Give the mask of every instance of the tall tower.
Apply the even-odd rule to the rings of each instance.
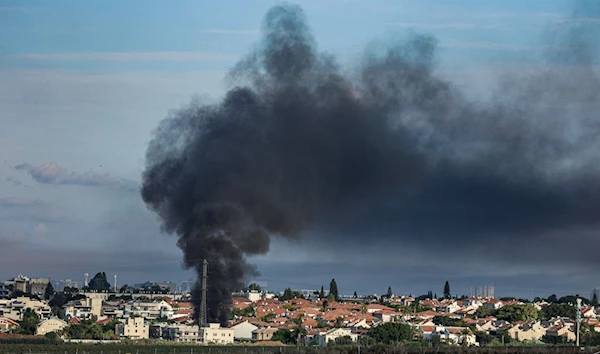
[[[114,292],[117,293],[117,276],[115,273],[114,278]]]
[[[84,287],[88,287],[89,281],[89,275],[90,274],[86,273],[84,275]]]
[[[208,266],[208,262],[205,258],[203,262],[202,281],[202,293],[200,313],[199,323],[200,327],[205,327],[208,325],[207,322],[207,286]]]

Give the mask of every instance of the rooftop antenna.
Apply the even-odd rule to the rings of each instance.
[[[200,313],[199,323],[201,327],[207,327],[207,284],[208,262],[205,258],[203,262],[202,281],[202,295]]]

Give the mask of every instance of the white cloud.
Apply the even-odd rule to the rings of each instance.
[[[210,52],[72,52],[70,53],[31,53],[11,55],[5,55],[4,58],[12,58],[45,61],[174,61],[178,62],[183,61],[212,60],[235,60],[240,57],[236,55]]]

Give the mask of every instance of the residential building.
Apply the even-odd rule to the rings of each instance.
[[[542,325],[540,321],[532,321],[519,324],[515,324],[508,330],[508,334],[513,338],[519,341],[537,341],[541,339],[546,333],[546,329]]]
[[[219,323],[210,323],[208,327],[200,327],[200,338],[203,343],[226,344],[230,344],[234,342],[234,336],[235,330],[232,328],[227,328],[221,327]]]
[[[39,323],[37,327],[36,334],[37,335],[44,335],[51,332],[56,332],[68,326],[68,323],[58,318],[49,318]]]
[[[0,299],[4,299],[9,297],[11,292],[8,286],[4,283],[0,283]]]
[[[87,297],[84,299],[72,301],[64,305],[63,308],[66,318],[76,317],[80,319],[89,319],[98,320],[102,316],[103,300],[100,298],[89,298]]]
[[[467,327],[451,327],[437,326],[432,335],[439,335],[442,341],[448,343],[452,343],[460,345],[465,345],[469,346],[473,345],[477,345],[476,337],[471,330]]]
[[[118,332],[120,337],[123,337],[136,340],[139,339],[149,339],[149,326],[145,322],[144,318],[138,317],[133,318],[128,318],[126,323],[118,325]]]
[[[28,286],[29,278],[19,274],[18,276],[12,279],[8,280],[4,282],[5,285],[10,288],[14,291],[20,291],[24,293],[26,293],[28,289]]]
[[[262,299],[262,295],[261,292],[254,290],[253,290],[247,293],[247,295],[248,299],[253,302],[260,301],[258,300]]]
[[[352,341],[356,342],[358,339],[358,335],[347,328],[334,328],[327,331],[328,332],[321,333],[315,336],[316,339],[319,345],[320,346],[324,347],[328,345],[330,341],[335,341],[336,338],[349,337]]]
[[[259,328],[253,331],[252,334],[252,339],[255,340],[266,341],[271,340],[273,335],[279,329],[275,328],[269,327],[265,327],[263,328]]]
[[[18,327],[19,323],[9,318],[5,317],[0,317],[0,333],[3,333],[8,332]]]
[[[45,295],[45,291],[47,287],[50,282],[50,278],[31,278],[28,283],[27,286],[27,291],[28,293],[42,297]]]
[[[174,310],[170,304],[163,300],[158,302],[145,302],[136,300],[128,302],[125,306],[124,312],[124,316],[128,317],[131,316],[138,316],[143,317],[147,319],[156,319],[164,317],[168,319],[172,319],[174,314]]]
[[[576,334],[573,327],[565,324],[559,324],[551,327],[547,329],[546,334],[547,336],[560,337],[558,336],[563,337],[566,341],[570,341],[572,342],[576,340]]]
[[[199,330],[199,326],[189,325],[174,325],[163,328],[163,338],[165,339],[183,343],[196,343],[200,342]]]
[[[16,321],[21,321],[24,313],[26,309],[30,309],[34,311],[39,315],[41,319],[46,319],[51,317],[52,311],[46,300],[38,300],[23,296],[13,299],[0,299],[0,316],[6,317]]]
[[[246,320],[245,321],[236,323],[230,326],[234,331],[234,339],[238,340],[243,339],[252,339],[252,332],[257,329],[259,327],[255,325],[250,323]]]

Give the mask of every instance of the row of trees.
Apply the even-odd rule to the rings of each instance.
[[[548,320],[557,317],[567,317],[575,320],[577,311],[574,305],[563,303],[552,303],[539,310],[534,306],[530,304],[518,305],[510,305],[495,309],[484,306],[479,307],[476,311],[474,315],[475,318],[482,318],[490,316],[494,316],[500,320],[505,320],[510,322],[538,320]]]
[[[403,323],[389,322],[370,329],[366,337],[360,337],[361,345],[386,344],[393,344],[410,342],[416,338],[418,334],[412,326]],[[292,330],[285,329],[281,329],[274,333],[272,340],[281,342],[284,344],[294,344],[298,345],[302,343],[306,334],[306,330],[299,325]],[[342,345],[347,345],[352,343],[350,337],[342,337],[337,339],[333,344]],[[310,344],[318,344],[314,342]]]

